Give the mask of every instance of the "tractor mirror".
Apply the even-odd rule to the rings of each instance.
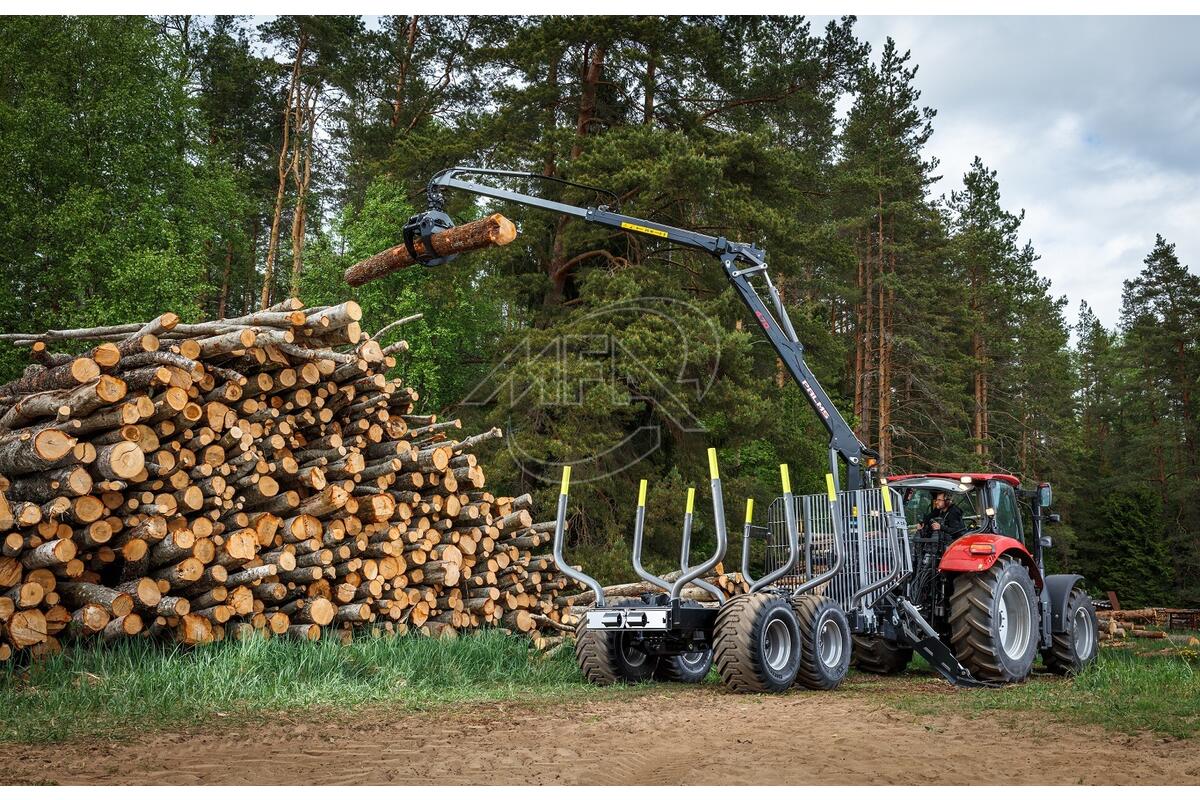
[[[1052,491],[1050,483],[1043,483],[1038,485],[1038,502],[1039,506],[1046,508],[1050,507],[1052,503]]]
[[[1040,546],[1043,548],[1048,548],[1052,547],[1052,538],[1048,536],[1044,536],[1040,538]]]
[[[1046,516],[1046,521],[1053,523],[1061,523],[1061,515],[1057,513],[1053,513]]]

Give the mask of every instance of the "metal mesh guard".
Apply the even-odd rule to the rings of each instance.
[[[846,611],[852,606],[865,610],[912,572],[912,557],[900,497],[896,490],[876,488],[839,493],[839,507],[844,535],[842,568],[828,581],[812,589],[812,593],[832,597]],[[830,502],[824,493],[793,497],[798,522],[801,551],[796,567],[777,581],[776,585],[793,589],[814,577],[826,575],[835,563],[834,536]],[[783,500],[781,496],[772,502],[768,514],[770,537],[767,541],[765,571],[769,572],[786,563],[788,552]],[[892,513],[885,512],[882,491],[892,492]],[[855,596],[869,588],[856,602]]]

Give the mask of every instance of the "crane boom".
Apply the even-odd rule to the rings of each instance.
[[[719,260],[727,278],[756,320],[829,434],[830,469],[836,475],[839,458],[846,466],[848,489],[871,488],[878,454],[861,442],[834,404],[806,363],[804,351],[778,292],[769,275],[765,251],[752,245],[622,214],[604,205],[584,207],[564,203],[480,182],[477,178],[489,177],[546,180],[578,186],[567,181],[527,172],[461,166],[443,170],[430,180],[427,192],[429,210],[412,218],[406,228],[406,241],[411,242],[415,231],[421,231],[427,236],[436,221],[445,220],[445,190],[450,189],[563,214],[626,232],[661,239],[710,254]],[[768,308],[753,279],[761,280],[771,302]]]

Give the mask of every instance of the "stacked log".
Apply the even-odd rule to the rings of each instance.
[[[413,632],[442,636],[488,624],[533,634],[562,621],[555,600],[569,585],[546,554],[554,523],[535,522],[529,496],[505,497],[489,493],[476,450],[502,435],[498,429],[467,437],[459,422],[416,413],[419,393],[388,374],[406,343],[381,344],[382,333],[365,335],[357,303],[306,309],[295,299],[244,317],[186,324],[170,312],[144,324],[0,336],[30,349],[34,364],[0,390],[0,661],[22,650],[45,655],[69,640],[162,637],[194,645],[230,637],[285,636],[309,640],[366,627],[377,633]],[[91,345],[78,356],[54,352],[63,342]]]
[[[1114,642],[1133,638],[1154,639],[1165,639],[1169,636],[1166,631],[1154,626],[1160,626],[1166,624],[1166,615],[1171,609],[1146,608],[1125,610],[1096,609],[1100,640]]]

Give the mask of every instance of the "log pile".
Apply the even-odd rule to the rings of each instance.
[[[476,448],[502,435],[498,429],[466,437],[459,422],[417,413],[418,392],[387,375],[406,343],[380,344],[385,330],[366,336],[357,303],[308,309],[294,299],[240,318],[185,324],[169,312],[148,323],[29,334],[0,334],[0,338],[30,349],[34,364],[0,391],[0,661],[19,651],[48,654],[70,640],[160,637],[194,645],[228,637],[285,636],[311,640],[364,627],[380,633],[416,632],[440,636],[493,623],[536,636],[557,631],[564,613],[555,601],[569,584],[546,554],[554,523],[534,521],[530,497],[497,497],[488,491]],[[55,352],[67,342],[91,345],[78,356]]]
[[[1165,614],[1169,609],[1146,608],[1125,610],[1096,609],[1100,641],[1116,642],[1132,638],[1157,639],[1165,639],[1169,636],[1166,631],[1153,626],[1160,626],[1166,624]]]

